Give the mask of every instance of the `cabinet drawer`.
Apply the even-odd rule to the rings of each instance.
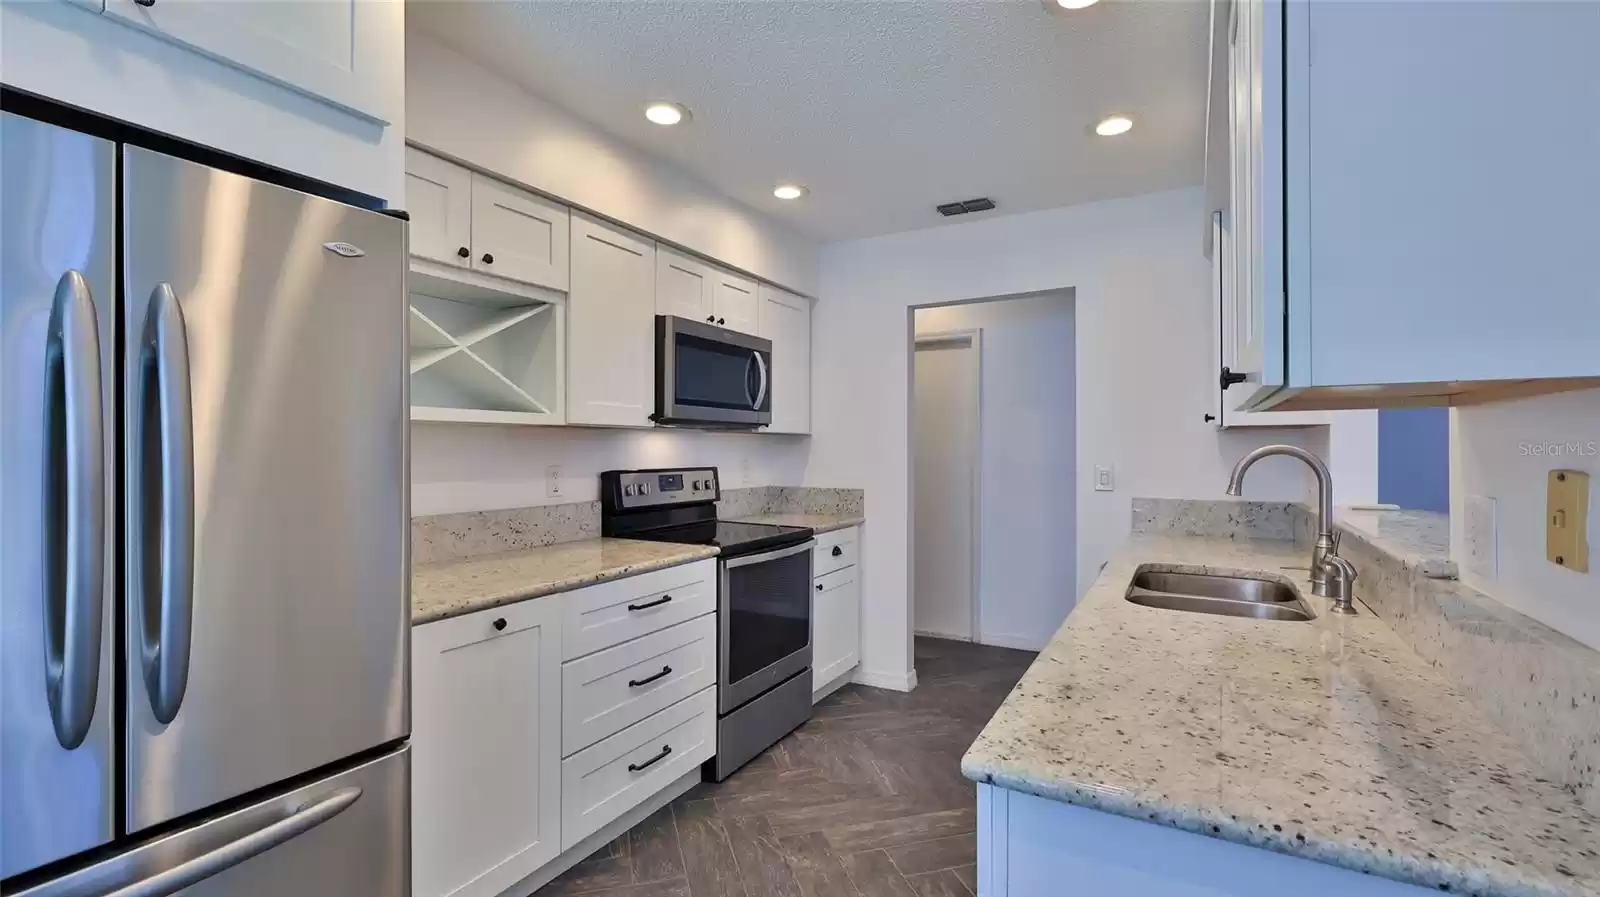
[[[856,565],[858,558],[858,527],[848,527],[833,532],[821,534],[816,537],[817,543],[814,549],[814,575],[819,577],[837,570]]]
[[[563,659],[570,660],[701,616],[716,609],[716,560],[705,560],[608,582],[564,594]]]
[[[562,670],[564,720],[563,729],[563,755],[571,754],[716,683],[717,615],[712,613],[564,664]]]
[[[670,783],[693,770],[716,753],[716,688],[706,689],[562,761],[562,850],[568,849]]]

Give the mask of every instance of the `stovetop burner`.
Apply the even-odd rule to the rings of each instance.
[[[725,556],[747,553],[801,543],[813,537],[814,533],[810,528],[729,521],[712,519],[704,521],[647,530],[625,536],[640,540],[714,546]]]
[[[715,468],[688,468],[682,469],[634,471],[609,471],[601,474],[602,512],[602,535],[613,537],[717,547],[723,557],[743,555],[804,543],[815,535],[811,528],[719,520],[717,516],[717,503],[721,498],[718,473]]]

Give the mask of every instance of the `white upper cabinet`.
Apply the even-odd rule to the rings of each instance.
[[[656,254],[656,313],[715,324],[715,290],[716,282],[711,266],[699,260],[658,243]]]
[[[811,301],[763,283],[759,288],[759,336],[772,341],[772,419],[768,432],[806,434],[810,432],[811,416]]]
[[[1363,407],[1399,402],[1468,403],[1600,384],[1600,306],[1594,288],[1594,209],[1600,207],[1600,129],[1594,116],[1573,111],[1600,108],[1600,8],[1593,4],[1404,4],[1236,0],[1229,21],[1213,29],[1212,78],[1226,78],[1226,92],[1213,91],[1211,134],[1227,133],[1210,151],[1228,153],[1227,166],[1207,160],[1208,197],[1227,197],[1225,224],[1233,239],[1234,370],[1250,378],[1228,393],[1233,407],[1295,409]],[[1538,121],[1534,131],[1506,123]]]
[[[472,235],[472,173],[463,167],[450,163],[412,147],[406,147],[406,207],[411,217],[409,237],[411,255],[466,269],[470,267]]]
[[[649,415],[653,409],[654,313],[656,306],[656,246],[649,239],[577,212],[572,215],[571,286],[568,302],[568,329],[567,422],[614,426],[650,426]]]
[[[756,282],[728,271],[714,268],[713,293],[713,309],[717,319],[717,325],[752,335],[758,335],[758,299]]]
[[[323,0],[316,2],[168,2],[141,3],[136,0],[103,0],[104,13],[127,24],[318,99],[357,116],[386,126],[400,115],[385,84],[385,56],[397,52],[388,42],[393,0]]]
[[[569,213],[567,207],[477,173],[473,173],[471,189],[472,268],[477,271],[564,292],[568,289],[569,245]]]

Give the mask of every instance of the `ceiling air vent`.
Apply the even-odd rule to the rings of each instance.
[[[987,211],[996,208],[995,203],[987,196],[963,201],[941,204],[936,207],[940,214],[947,217],[973,212]]]

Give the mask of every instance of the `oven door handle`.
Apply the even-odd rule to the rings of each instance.
[[[724,561],[724,567],[729,570],[780,559],[812,550],[816,543],[814,539],[797,545],[759,554],[734,558]]]

